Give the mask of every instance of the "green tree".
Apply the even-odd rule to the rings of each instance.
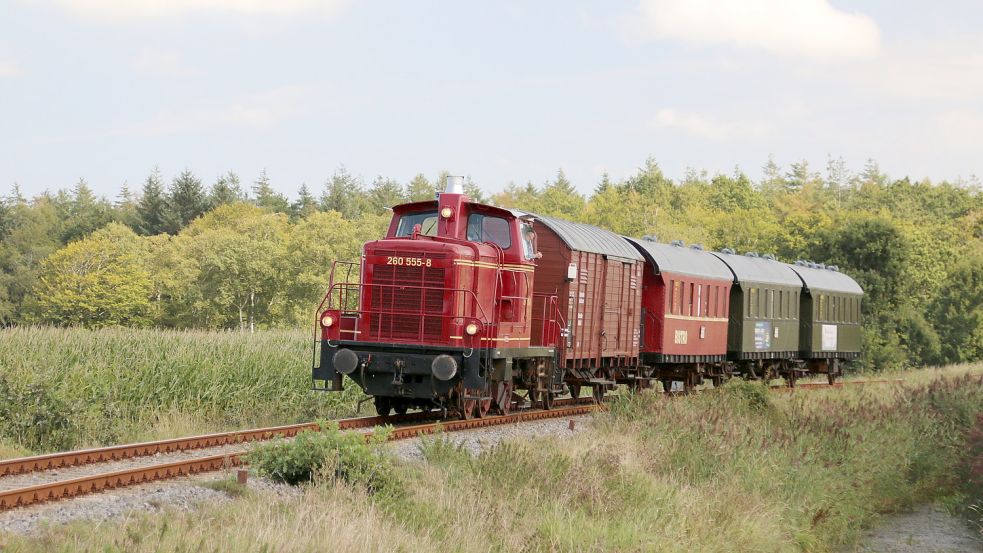
[[[559,169],[555,180],[546,185],[539,197],[537,209],[540,214],[575,220],[579,219],[585,204],[584,198],[576,190],[566,177],[562,169]]]
[[[63,214],[62,231],[61,241],[67,243],[86,235],[97,229],[101,228],[116,218],[111,205],[105,199],[96,197],[84,179],[80,179],[66,199],[61,202]]]
[[[432,183],[421,173],[415,176],[407,185],[406,196],[411,201],[433,200],[439,191],[439,183]]]
[[[942,362],[962,362],[983,359],[983,254],[977,249],[954,266],[940,288],[940,293],[930,307],[932,321],[940,337]]]
[[[318,204],[316,199],[310,192],[306,184],[302,184],[298,192],[298,197],[296,201],[291,204],[290,209],[291,219],[297,219],[307,217],[318,211]]]
[[[230,171],[224,175],[220,175],[212,186],[209,193],[208,202],[210,210],[220,206],[238,202],[246,201],[246,194],[242,191],[239,176],[235,173]]]
[[[255,204],[259,207],[267,211],[275,213],[290,213],[290,204],[288,199],[283,195],[273,189],[269,178],[265,169],[263,169],[260,174],[259,178],[255,181],[252,188]]]
[[[404,191],[401,185],[393,179],[385,178],[380,176],[373,182],[368,195],[369,209],[374,213],[379,214],[396,205],[403,203],[405,199]]]
[[[342,214],[347,219],[358,219],[365,210],[367,200],[360,180],[351,175],[345,168],[341,166],[325,185],[325,190],[320,201],[322,211],[335,211]]]
[[[42,263],[41,272],[35,287],[35,321],[64,326],[78,325],[92,327],[123,325],[139,326],[146,323],[150,304],[151,281],[140,252],[139,237],[125,226],[114,223],[84,239],[71,243],[54,253]]]
[[[167,231],[172,234],[176,234],[191,222],[206,212],[208,207],[201,180],[194,175],[190,170],[186,170],[173,180],[167,202],[168,209],[167,216]]]
[[[155,235],[167,231],[168,211],[168,203],[165,193],[162,177],[159,169],[155,167],[150,176],[145,180],[140,198],[137,203],[136,210],[138,219],[136,231],[143,235]]]

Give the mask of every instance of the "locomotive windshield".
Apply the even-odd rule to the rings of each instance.
[[[510,248],[512,242],[509,222],[505,218],[477,213],[473,213],[468,217],[467,236],[467,240],[477,242],[492,242],[504,249]]]
[[[412,235],[414,226],[418,224],[421,226],[421,234],[428,236],[437,236],[437,210],[430,210],[419,212],[406,214],[401,217],[395,235],[397,237],[404,237]]]

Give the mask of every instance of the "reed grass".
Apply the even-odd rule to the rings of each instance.
[[[347,416],[354,412],[361,394],[354,388],[342,394],[313,393],[310,389],[311,337],[302,331],[264,331],[253,334],[237,332],[118,329],[91,330],[39,327],[0,329],[0,394],[6,399],[0,406],[0,441],[9,449],[37,452],[138,440],[179,436],[251,426],[309,421],[317,417]]]

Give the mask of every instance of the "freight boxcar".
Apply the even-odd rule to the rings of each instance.
[[[796,360],[799,348],[799,303],[802,286],[799,276],[786,264],[776,261],[771,255],[759,256],[752,252],[739,256],[732,250],[726,249],[721,252],[712,252],[730,268],[734,278],[730,296],[728,359],[736,364],[736,370],[749,378],[769,378],[773,376],[782,376],[792,383],[803,370],[802,363]]]
[[[686,391],[702,383],[706,376],[718,386],[731,372],[726,361],[730,290],[735,276],[722,260],[697,245],[686,247],[680,240],[669,244],[659,243],[653,238],[647,237],[642,239],[628,239],[646,259],[643,281],[641,328],[641,364],[651,368],[651,376],[660,380],[665,391],[672,390],[672,382],[681,382]]]
[[[616,382],[632,383],[639,377],[639,328],[641,312],[641,281],[643,261],[641,254],[627,241],[615,233],[588,225],[528,213],[533,218],[538,248],[542,255],[535,268],[534,287],[538,297],[557,297],[557,311],[565,322],[563,347],[559,348],[559,366],[565,369],[564,377],[572,393],[578,397],[581,386],[589,386],[598,399]],[[544,335],[534,318],[532,336]]]
[[[806,368],[813,373],[826,374],[830,383],[842,374],[841,361],[859,358],[861,349],[860,306],[864,291],[852,278],[838,271],[837,266],[826,266],[799,260],[791,268],[801,279],[803,287],[800,303],[800,340],[799,355],[806,363]]]

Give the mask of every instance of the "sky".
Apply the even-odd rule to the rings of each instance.
[[[561,169],[580,191],[590,193],[605,172],[617,181],[629,176],[653,157],[670,177],[681,178],[689,168],[729,173],[738,167],[756,180],[770,155],[783,167],[803,159],[820,172],[833,155],[857,171],[872,157],[889,176],[957,180],[983,173],[983,3],[973,0],[928,2],[904,0],[635,0],[595,2],[583,0],[409,1],[363,0],[0,0],[0,193],[17,183],[25,195],[69,187],[83,177],[99,193],[112,198],[124,183],[136,191],[156,165],[167,178],[189,168],[209,183],[231,169],[249,184],[265,168],[275,188],[292,196],[303,182],[316,191],[340,166],[370,182],[379,175],[406,182],[416,174],[465,174],[493,193],[511,182],[543,184]]]

